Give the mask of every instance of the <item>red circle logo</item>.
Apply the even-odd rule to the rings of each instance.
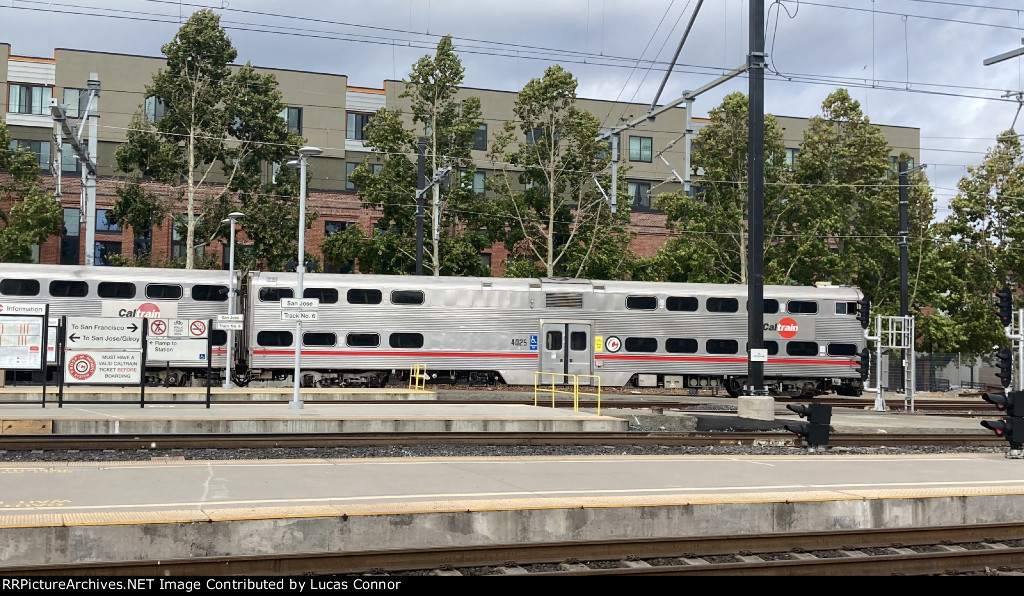
[[[79,380],[86,380],[92,377],[96,370],[96,362],[89,354],[77,354],[68,361],[68,370],[73,377]]]
[[[137,312],[140,317],[145,318],[160,318],[160,309],[155,303],[143,303],[138,307]]]
[[[785,339],[791,339],[798,333],[798,325],[796,321],[789,317],[787,317],[780,320],[777,325],[777,330],[780,336]]]

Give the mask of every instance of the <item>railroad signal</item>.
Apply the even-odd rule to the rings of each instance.
[[[1017,410],[1019,409],[1024,415],[1024,392],[1015,392],[1011,391],[1004,394],[990,393],[986,393],[982,395],[983,399],[988,402],[994,404],[999,411],[1011,417],[1018,417]]]
[[[791,410],[802,418],[807,418],[808,424],[785,424],[784,429],[794,433],[800,438],[804,439],[812,450],[817,446],[827,445],[829,441],[830,426],[832,406],[820,404],[811,404],[806,406],[802,405],[787,405],[787,409]]]
[[[866,299],[857,300],[857,305],[858,305],[856,318],[861,324],[864,329],[868,328],[870,323],[870,300]]]
[[[1001,290],[997,291],[998,316],[1003,326],[1006,327],[1012,325],[1013,307],[1013,299],[1012,292],[1009,287],[1004,286]]]
[[[869,376],[870,358],[870,351],[865,347],[860,353],[858,367],[857,365],[857,370],[861,376],[862,380],[866,380]]]
[[[1009,441],[1011,450],[1010,457],[1018,458],[1024,443],[1024,417],[1019,415],[1024,413],[1024,391],[1009,391],[1004,394],[985,393],[982,397],[986,401],[995,405],[997,409],[1006,414],[1005,418],[997,420],[985,420],[980,422],[982,426],[993,431],[997,435]]]
[[[1005,348],[997,352],[997,366],[999,370],[996,376],[1001,380],[1001,383],[1004,388],[1009,387],[1012,381],[1013,369],[1013,355],[1011,349]]]

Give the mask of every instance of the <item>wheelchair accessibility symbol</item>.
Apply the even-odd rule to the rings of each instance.
[[[538,350],[538,335],[531,335],[529,342],[529,348],[532,352]]]

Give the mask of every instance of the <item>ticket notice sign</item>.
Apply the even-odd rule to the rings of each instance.
[[[113,384],[124,385],[141,383],[142,375],[142,351],[72,350],[68,349],[65,356],[64,382],[68,384]]]
[[[25,370],[42,370],[44,363],[44,351],[43,336],[45,320],[45,316],[10,316],[0,315],[0,369]]]

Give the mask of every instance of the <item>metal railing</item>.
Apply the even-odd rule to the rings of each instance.
[[[428,378],[426,364],[422,363],[423,364],[413,364],[410,369],[409,382],[409,389],[416,390],[421,390],[425,389],[425,384]]]
[[[550,392],[552,408],[556,407],[556,394],[573,395],[573,410],[579,412],[579,399],[581,395],[596,397],[597,415],[601,414],[601,380],[599,375],[576,375],[563,373],[541,372],[535,372],[534,393],[534,406],[538,406],[538,395],[540,391]],[[596,387],[596,391],[580,391],[580,378],[593,380],[584,387]],[[544,382],[544,389],[541,389],[541,380],[546,376],[550,376],[550,388]],[[563,383],[557,383],[556,378],[563,378]],[[571,390],[558,388],[558,387],[571,386]]]

